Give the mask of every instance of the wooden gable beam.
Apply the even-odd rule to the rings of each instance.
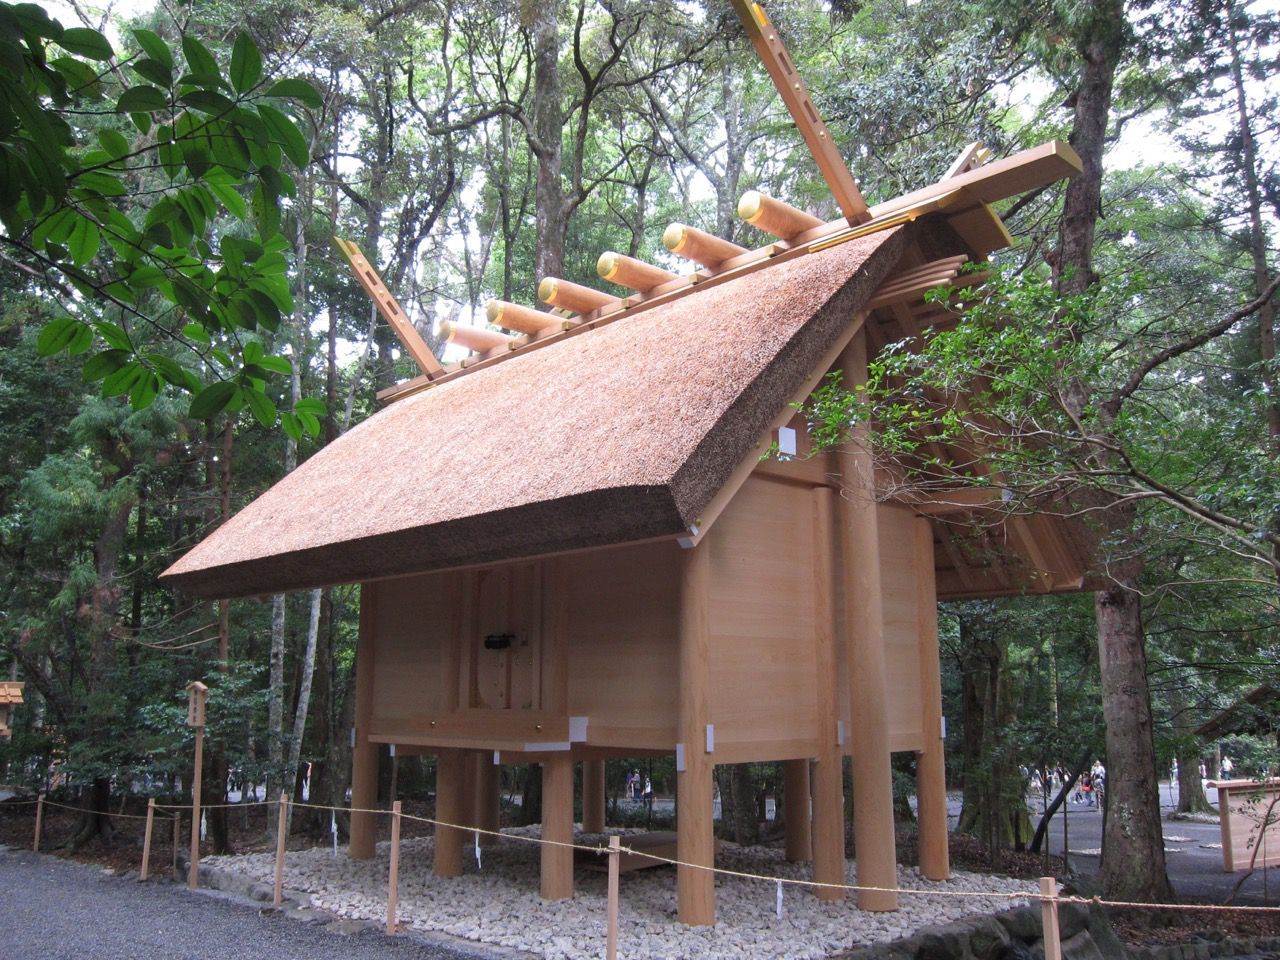
[[[348,261],[357,280],[396,334],[401,343],[427,378],[431,380],[444,375],[444,368],[409,320],[378,274],[356,244],[338,237],[334,237],[335,245]]]
[[[733,5],[755,47],[756,51],[780,94],[847,221],[851,224],[859,224],[872,218],[855,180],[836,147],[774,27],[760,4],[746,0],[733,0]]]

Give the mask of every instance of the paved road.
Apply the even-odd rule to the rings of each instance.
[[[493,953],[463,953],[399,936],[393,939],[371,930],[342,935],[316,925],[295,921],[228,898],[192,892],[171,884],[140,884],[134,879],[111,876],[98,868],[0,847],[0,957],[10,960],[205,960],[215,955],[221,960],[438,960],[473,960]]]

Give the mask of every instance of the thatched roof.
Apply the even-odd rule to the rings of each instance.
[[[391,405],[314,455],[169,568],[162,578],[185,591],[214,598],[261,594],[679,534],[691,524],[807,379],[898,259],[910,230],[929,229],[918,225],[873,234],[755,272],[447,382]]]

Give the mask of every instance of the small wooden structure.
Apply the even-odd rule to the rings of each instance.
[[[751,251],[680,223],[666,230],[666,246],[691,264],[683,274],[610,252],[599,258],[601,278],[626,289],[614,294],[547,277],[539,292],[555,313],[495,301],[488,318],[507,329],[454,338],[477,352],[448,367],[423,359],[422,375],[379,395],[389,406],[321,451],[175,563],[163,577],[177,588],[212,597],[251,595],[348,582],[362,583],[352,807],[375,805],[378,750],[436,755],[438,820],[490,829],[497,823],[498,762],[535,762],[542,766],[544,839],[572,839],[575,763],[583,763],[584,829],[604,826],[604,759],[674,753],[677,772],[677,856],[678,916],[688,924],[714,922],[713,864],[712,775],[715,764],[782,760],[786,772],[788,855],[812,861],[816,881],[845,882],[842,757],[852,756],[859,883],[896,887],[890,755],[903,750],[917,755],[921,870],[932,880],[949,875],[936,600],[1081,588],[1082,556],[1060,522],[1049,516],[1014,517],[995,527],[955,522],[1001,498],[998,476],[926,498],[896,499],[866,450],[814,457],[796,408],[833,369],[855,386],[866,378],[867,361],[887,342],[920,337],[955,316],[922,296],[1010,240],[991,204],[1079,172],[1075,152],[1056,141],[988,165],[976,144],[934,185],[872,207],[865,204],[758,4],[736,4],[828,181],[844,216],[828,223],[757,192],[743,198],[741,214],[772,238]],[[572,849],[543,846],[541,895],[553,899],[573,895]],[[439,829],[433,870],[448,877],[463,870],[463,831]],[[352,814],[351,856],[373,856],[374,818]],[[860,891],[863,909],[896,910],[894,892]],[[383,304],[380,281],[361,257],[360,282]]]
[[[0,681],[0,739],[9,739],[12,734],[11,725],[11,712],[14,707],[23,703],[23,693],[24,683],[15,681]]]
[[[1217,790],[1222,842],[1224,872],[1232,872],[1253,868],[1280,866],[1280,778],[1260,781],[1247,780],[1209,781],[1207,787]]]

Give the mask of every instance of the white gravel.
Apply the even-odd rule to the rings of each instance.
[[[859,912],[851,897],[843,903],[821,903],[806,889],[784,885],[783,918],[776,918],[777,884],[734,877],[716,877],[717,924],[711,928],[687,928],[676,921],[675,870],[666,866],[622,875],[620,889],[619,956],[631,960],[655,958],[718,960],[753,958],[819,958],[851,946],[903,938],[921,927],[949,922],[967,915],[997,912],[1028,901],[1003,897],[901,896],[902,909],[894,913]],[[465,874],[450,880],[431,876],[432,839],[402,840],[398,919],[401,925],[524,950],[549,959],[593,960],[604,955],[606,915],[606,874],[582,869],[575,870],[575,897],[569,901],[545,902],[538,895],[538,845],[510,838],[482,850],[482,869],[478,869],[469,845]],[[310,894],[314,905],[348,918],[385,921],[389,845],[382,843],[373,861],[351,861],[343,849],[335,859],[331,849],[316,848],[286,855],[285,886]],[[726,842],[717,857],[717,867],[784,878],[808,878],[809,866],[785,863],[780,849],[742,848]],[[899,867],[900,888],[972,892],[1025,893],[1035,890],[1033,883],[957,871],[949,882],[924,881],[916,869]],[[275,876],[273,854],[206,858],[208,862],[270,884]],[[537,827],[505,833],[537,836]],[[601,838],[581,835],[578,842],[594,845]],[[847,865],[848,882],[856,882],[855,864]]]

